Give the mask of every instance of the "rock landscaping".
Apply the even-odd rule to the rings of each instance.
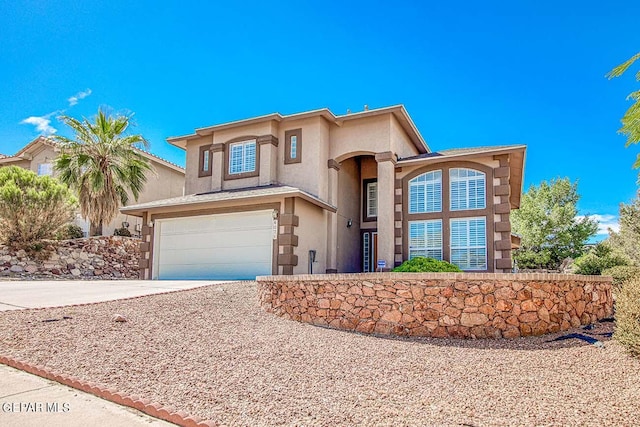
[[[267,276],[258,278],[258,289],[261,305],[268,311],[283,317],[307,323],[358,332],[405,336],[481,338],[514,338],[562,331],[592,323],[613,315],[612,283],[609,277],[557,274],[390,273],[372,274],[303,275],[297,276]]]
[[[209,286],[192,290],[89,305],[33,310],[0,312],[0,356],[12,357],[101,388],[179,410],[217,425],[236,426],[621,426],[640,425],[640,362],[626,355],[623,348],[608,337],[614,326],[609,322],[549,335],[506,340],[435,338],[385,338],[346,332],[288,320],[267,313],[257,304],[255,284],[245,282]],[[127,323],[111,320],[116,313],[126,317]],[[576,336],[587,336],[600,345],[593,345]]]
[[[113,236],[96,237],[58,241],[47,241],[45,246],[38,252],[28,252],[24,250],[14,250],[6,246],[0,246],[0,277],[17,277],[25,280],[34,279],[125,279],[138,278],[139,252],[139,239]]]

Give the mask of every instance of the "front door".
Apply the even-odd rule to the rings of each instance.
[[[377,267],[377,231],[373,230],[374,231],[363,231],[362,238],[363,261],[362,272],[375,272]]]

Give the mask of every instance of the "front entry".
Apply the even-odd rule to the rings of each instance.
[[[362,232],[362,249],[363,258],[362,272],[375,272],[377,267],[377,230],[367,230]]]

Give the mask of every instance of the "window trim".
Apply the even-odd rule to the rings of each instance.
[[[259,176],[260,162],[260,145],[258,142],[258,137],[254,136],[244,136],[242,137],[235,138],[229,141],[225,142],[225,149],[224,179],[225,181],[237,179],[241,179]],[[241,143],[247,143],[252,141],[255,145],[255,169],[251,171],[239,173],[230,173],[230,166],[231,146]]]
[[[376,183],[376,187],[378,182],[377,178],[373,178],[367,179],[362,180],[362,222],[372,222],[377,221],[378,203],[379,197],[376,198],[376,216],[369,216],[368,203],[368,188],[371,183]],[[376,190],[378,195],[377,188]]]
[[[198,178],[203,177],[212,176],[212,157],[211,147],[213,147],[209,144],[207,145],[203,145],[199,147],[199,161]],[[208,170],[204,170],[204,164],[205,152],[209,152]]]
[[[284,164],[294,164],[302,162],[302,128],[297,128],[299,129],[294,129],[285,131],[285,149]],[[295,158],[291,156],[291,137],[296,136],[296,156]]]
[[[494,202],[494,167],[470,161],[455,161],[439,162],[435,164],[426,165],[417,168],[402,177],[400,185],[402,189],[402,195],[399,199],[402,203],[402,213],[396,212],[396,221],[402,221],[401,233],[395,237],[401,237],[401,247],[396,249],[396,254],[402,254],[402,260],[407,260],[409,255],[409,230],[408,221],[443,219],[443,256],[445,261],[450,261],[450,218],[464,218],[478,216],[486,216],[487,260],[487,268],[484,272],[489,272],[495,271],[495,243],[497,239],[494,232],[495,224],[497,220],[494,213],[494,206],[498,202]],[[449,172],[450,168],[463,168],[474,169],[485,173],[486,209],[460,211],[449,211]],[[422,213],[409,213],[409,181],[417,176],[435,170],[442,170],[442,212]],[[471,270],[475,272],[483,272],[482,270]],[[507,196],[499,196],[503,199]]]
[[[453,229],[452,224],[455,221],[467,221],[467,228],[470,220],[484,220],[485,236],[484,254],[485,258],[485,263],[484,268],[469,268],[463,269],[460,265],[459,268],[465,271],[487,271],[489,264],[489,242],[487,230],[488,228],[488,221],[486,216],[474,216],[472,217],[450,218],[449,221],[449,260],[453,260],[453,253],[454,249],[461,250],[465,250],[469,251],[472,249],[480,249],[481,247],[476,245],[474,246],[468,245],[465,247],[453,247],[451,234]],[[469,233],[468,229],[466,233]]]

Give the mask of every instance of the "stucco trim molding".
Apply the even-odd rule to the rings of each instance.
[[[397,162],[397,159],[395,154],[394,153],[390,151],[385,151],[387,152],[376,153],[375,155],[375,159],[377,163],[389,161],[393,162],[394,166]]]
[[[329,159],[327,163],[328,168],[330,169],[334,169],[337,171],[341,170],[340,169],[340,163],[339,163],[334,159]]]

